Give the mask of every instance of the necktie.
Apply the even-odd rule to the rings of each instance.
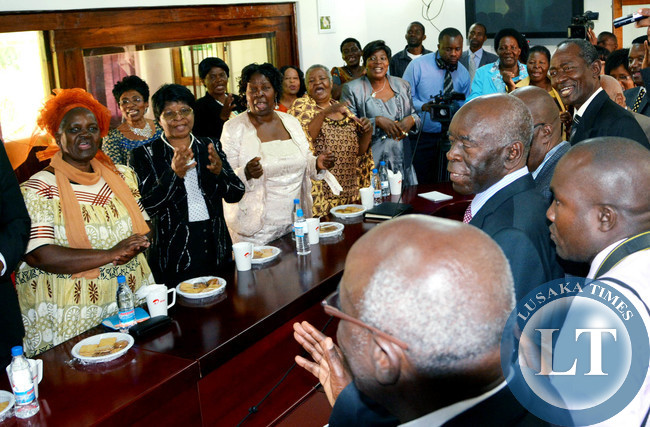
[[[470,203],[465,212],[463,218],[463,223],[467,224],[471,221],[472,217],[471,210],[471,203]]]
[[[638,109],[642,100],[646,93],[646,91],[644,87],[640,87],[639,93],[638,94],[634,102],[632,109],[633,112],[638,112]]]
[[[445,71],[444,82],[444,87],[443,91],[445,95],[451,94],[454,91],[452,78],[451,76],[451,72],[448,70]]]
[[[471,80],[473,80],[475,73],[477,68],[475,58],[476,60],[476,56],[474,52],[470,52],[469,68],[469,72]]]
[[[580,120],[581,118],[578,114],[574,115],[572,122],[570,140],[572,140],[576,132],[579,125],[580,125]]]

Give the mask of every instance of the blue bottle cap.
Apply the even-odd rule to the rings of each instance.
[[[15,346],[11,348],[11,353],[12,357],[17,356],[23,355],[23,350],[22,346]]]
[[[298,198],[295,198],[293,203],[295,204],[299,204],[300,202]]]
[[[125,278],[126,277],[122,275],[118,275],[117,278],[117,282],[118,284],[123,283],[127,282],[126,281]]]
[[[373,173],[377,173],[378,171],[375,167],[372,171]]]
[[[297,211],[297,217],[302,217],[303,215],[303,210],[299,208]]]
[[[384,166],[386,164],[385,161],[380,161],[380,166]]]

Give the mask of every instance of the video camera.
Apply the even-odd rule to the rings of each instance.
[[[588,39],[587,33],[589,29],[594,30],[594,24],[593,20],[598,20],[599,16],[599,12],[586,11],[581,15],[577,15],[572,18],[572,23],[568,27],[568,38],[579,39]]]
[[[465,94],[456,92],[452,92],[448,94],[442,94],[436,95],[430,105],[429,109],[430,115],[432,120],[444,124],[450,123],[453,116],[458,109],[457,105],[453,105],[453,101],[462,101],[466,99]]]

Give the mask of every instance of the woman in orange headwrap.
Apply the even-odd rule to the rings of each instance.
[[[68,89],[59,91],[44,103],[37,124],[56,140],[45,152],[51,159],[50,165],[20,186],[31,218],[31,235],[23,262],[16,272],[17,290],[26,333],[24,346],[28,355],[37,354],[99,324],[104,318],[115,314],[117,310],[115,298],[118,275],[124,275],[133,292],[142,285],[153,283],[153,277],[142,252],[149,246],[147,216],[140,204],[136,177],[132,170],[125,166],[112,167],[97,159],[102,157],[99,147],[102,137],[108,133],[110,112],[83,89]]]

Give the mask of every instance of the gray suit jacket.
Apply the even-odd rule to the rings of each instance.
[[[559,160],[571,147],[570,143],[568,141],[564,141],[561,146],[557,149],[547,161],[534,179],[535,183],[535,187],[539,190],[549,205],[552,199],[552,194],[549,187],[554,170]]]
[[[478,66],[477,69],[485,65],[493,63],[498,59],[498,56],[489,52],[488,53],[484,48],[483,53]],[[469,49],[463,52],[459,60],[460,63],[469,71],[469,63],[470,53]]]

